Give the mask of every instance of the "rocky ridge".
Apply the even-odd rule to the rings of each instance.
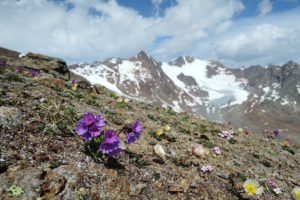
[[[271,65],[267,67],[257,66],[251,66],[247,68],[235,69],[228,68],[221,63],[216,61],[209,61],[201,60],[188,56],[181,56],[174,60],[167,63],[158,62],[152,57],[142,51],[134,57],[126,59],[121,59],[111,58],[102,62],[98,61],[90,64],[86,63],[69,66],[72,72],[84,77],[93,84],[100,84],[123,96],[130,98],[149,102],[164,106],[171,106],[174,110],[188,112],[194,115],[211,120],[222,122],[230,122],[236,127],[247,127],[254,131],[272,130],[276,129],[289,130],[285,132],[294,140],[300,144],[299,124],[300,118],[300,65],[291,61],[281,66]],[[261,118],[260,123],[257,123],[257,118]]]
[[[94,88],[82,79],[76,91],[72,90],[72,84],[68,77],[68,73],[55,68],[39,69],[39,75],[32,77],[28,71],[41,65],[46,66],[56,59],[46,61],[27,56],[26,66],[21,58],[12,57],[8,54],[2,53],[0,58],[5,64],[0,70],[0,176],[0,199],[187,199],[289,199],[293,188],[300,185],[299,148],[291,142],[283,148],[283,143],[270,133],[253,132],[234,128],[229,125],[209,121],[195,117],[187,113],[176,113],[170,108],[164,108],[144,102],[131,100],[127,103],[119,102],[116,94],[98,85]],[[123,125],[138,119],[143,123],[144,130],[140,139],[134,144],[126,147],[125,151],[117,158],[111,158],[95,159],[86,153],[83,140],[74,131],[77,122],[84,112],[91,112],[95,114],[101,114],[107,119],[109,128],[120,129]],[[261,197],[250,196],[246,194],[243,188],[243,182],[247,179],[257,179],[265,189]],[[276,195],[267,181],[271,179],[275,180],[282,190],[282,194]],[[198,155],[192,154],[192,146],[200,143],[205,149],[205,154]],[[159,143],[166,153],[163,159],[155,154],[153,148]],[[232,139],[221,138],[219,133],[225,130],[234,132]],[[208,164],[213,167],[212,172],[205,172],[201,169]],[[222,151],[220,156],[213,151],[217,145]],[[164,131],[160,136],[155,133],[159,129]],[[18,72],[19,67],[25,67],[24,71]],[[170,130],[164,130],[165,125],[170,126]]]

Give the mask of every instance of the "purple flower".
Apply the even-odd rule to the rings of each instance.
[[[132,144],[133,143],[138,139],[139,139],[140,135],[142,131],[143,130],[142,125],[139,121],[136,121],[129,127],[124,128],[124,131],[127,135],[128,144]]]
[[[99,115],[95,116],[91,113],[90,114],[89,112],[84,114],[83,118],[80,119],[77,125],[76,129],[76,133],[81,136],[85,138],[86,140],[90,140],[94,137],[96,137],[100,135],[102,130],[106,123],[106,121],[103,117]]]
[[[281,130],[277,129],[273,131],[274,136],[276,136],[276,137],[280,135],[280,131]]]
[[[23,73],[24,69],[23,67],[18,67],[17,70],[18,73]]]
[[[76,84],[76,80],[72,80],[72,84]]]
[[[29,72],[32,77],[35,77],[39,75],[39,72],[36,70],[30,69]]]
[[[115,156],[119,155],[120,151],[121,151],[120,146],[120,142],[118,138],[117,133],[113,130],[107,130],[104,135],[104,139],[100,145],[99,148],[99,152],[101,152],[103,154],[107,154],[111,156]]]
[[[221,153],[221,151],[220,147],[216,147],[218,146],[214,147],[214,152],[218,155],[222,154]]]
[[[0,60],[0,68],[5,68],[6,64],[6,62],[2,60]]]
[[[220,137],[229,139],[233,138],[233,131],[231,130],[228,131],[224,130],[222,131],[220,131],[222,132],[217,134],[220,136]]]
[[[278,186],[276,182],[274,181],[276,180],[270,179],[268,182],[270,186],[274,188],[278,188]]]
[[[207,166],[202,166],[201,169],[203,172],[212,172],[213,171],[213,167],[210,165],[205,165]]]

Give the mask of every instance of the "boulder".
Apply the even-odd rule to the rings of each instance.
[[[21,63],[29,68],[35,69],[37,70],[52,71],[50,70],[58,72],[60,74],[69,76],[69,71],[67,67],[67,65],[65,61],[61,59],[47,56],[40,54],[29,53],[27,54],[21,58]]]

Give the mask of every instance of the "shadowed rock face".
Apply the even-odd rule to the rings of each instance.
[[[184,84],[190,88],[189,90],[191,94],[193,94],[195,96],[202,97],[206,97],[208,96],[208,92],[204,90],[201,90],[198,85],[194,78],[191,76],[186,76],[182,73],[178,75],[177,78],[183,82]]]
[[[42,70],[47,72],[51,72],[53,75],[57,76],[61,76],[66,78],[70,78],[69,70],[68,69],[67,64],[64,60],[40,54],[30,53],[25,54],[21,54],[18,52],[10,50],[3,48],[0,47],[0,59],[5,61],[9,67],[9,64],[10,66],[12,62],[17,64],[20,67],[37,70],[38,71]]]
[[[11,57],[17,59],[20,53],[15,51],[0,47],[0,56],[4,56]]]

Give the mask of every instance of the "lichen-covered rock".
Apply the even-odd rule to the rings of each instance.
[[[26,62],[30,62],[32,68],[40,70],[42,69],[46,70],[50,70],[49,69],[57,71],[64,74],[68,72],[68,70],[66,62],[61,59],[47,56],[40,54],[29,53],[22,57],[22,61]],[[34,61],[36,62],[33,62]]]
[[[80,185],[79,181],[83,178],[80,172],[74,166],[64,165],[60,167],[50,171],[48,171],[44,178],[44,181],[41,186],[41,191],[44,197],[44,199],[74,199],[78,198],[77,190],[79,190]]]
[[[12,130],[22,123],[22,114],[20,110],[18,108],[12,107],[1,106],[0,109],[0,131],[2,127],[2,131],[4,129]]]
[[[56,72],[59,74],[70,76],[69,73],[66,62],[61,59],[47,56],[40,54],[29,53],[24,56],[20,58],[20,64],[32,69],[39,70]]]
[[[22,170],[23,166],[17,166],[7,171],[4,175],[0,176],[0,197],[3,199],[12,199],[14,198],[9,191],[10,186],[15,186],[19,188],[24,192],[18,195],[18,199],[26,200],[29,199],[36,199],[39,197],[46,200],[51,199],[78,199],[78,191],[81,184],[80,183],[82,176],[76,167],[69,165],[65,165],[54,169],[31,168],[29,167]]]
[[[21,169],[20,167],[15,167],[7,171],[4,175],[0,176],[0,197],[2,197],[2,199],[13,199],[10,193],[9,192],[9,188],[14,185],[21,189],[22,189],[23,193],[19,195],[18,194],[18,199],[35,199],[40,196],[39,193],[40,189],[40,185],[43,181],[40,179],[42,172],[40,169],[34,168]]]

